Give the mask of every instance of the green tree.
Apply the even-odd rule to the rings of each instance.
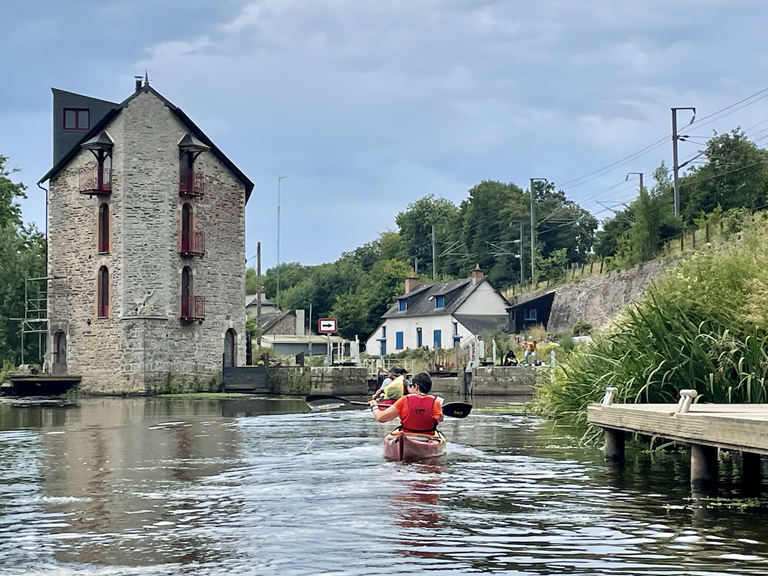
[[[436,238],[446,239],[455,225],[458,215],[458,209],[452,202],[443,198],[436,198],[430,194],[410,204],[406,211],[398,213],[396,220],[409,263],[418,258],[419,268],[427,270],[432,264],[432,226],[435,227]]]
[[[0,366],[5,361],[10,361],[17,365],[21,359],[20,325],[18,320],[11,319],[23,317],[25,306],[25,279],[45,276],[45,238],[34,225],[26,226],[22,223],[21,212],[16,200],[25,197],[25,188],[23,184],[14,181],[10,178],[17,170],[7,168],[7,158],[0,155]],[[38,359],[37,339],[25,338],[25,359]]]
[[[703,213],[710,213],[719,205],[724,210],[735,208],[756,208],[764,205],[767,199],[766,194],[768,190],[768,151],[757,147],[755,143],[749,140],[741,129],[737,128],[728,133],[716,135],[708,141],[704,154],[706,162],[703,166],[692,168],[680,184],[680,192],[682,212],[685,221],[690,224]]]
[[[245,284],[245,288],[246,294],[252,295],[258,293],[257,277],[256,268],[250,267],[246,269]]]

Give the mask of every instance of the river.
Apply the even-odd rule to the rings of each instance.
[[[580,434],[567,427],[526,415],[476,410],[465,420],[448,420],[441,426],[449,441],[448,454],[437,463],[389,463],[382,459],[381,440],[392,425],[375,423],[367,409],[311,413],[301,399],[200,399],[188,398],[102,398],[78,400],[62,407],[0,402],[0,573],[57,576],[202,574],[274,575],[463,574],[711,575],[768,573],[767,496],[740,494],[736,458],[721,462],[721,488],[715,495],[691,495],[686,454],[648,454],[629,446],[626,467],[607,467],[599,449],[579,447]]]

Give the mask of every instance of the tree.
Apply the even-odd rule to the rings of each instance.
[[[432,226],[435,227],[436,236],[442,239],[446,239],[455,225],[458,215],[458,209],[452,202],[443,198],[436,198],[430,194],[410,204],[406,211],[398,213],[396,220],[404,246],[408,261],[412,262],[418,258],[419,266],[426,270],[432,263]]]
[[[250,267],[246,268],[245,283],[245,292],[250,295],[258,293],[257,276],[256,268]]]
[[[691,169],[682,181],[680,187],[681,204],[684,221],[691,223],[703,213],[711,212],[719,205],[725,211],[734,208],[756,208],[764,205],[767,199],[766,194],[768,190],[768,151],[757,147],[755,143],[749,140],[741,129],[737,128],[728,133],[716,135],[708,141],[704,153],[707,162],[702,166]]]
[[[12,181],[11,177],[17,170],[7,169],[7,158],[0,154],[0,365],[7,360],[16,364],[20,362],[21,343],[19,322],[11,319],[23,317],[25,306],[25,279],[32,277],[43,277],[45,273],[45,238],[34,225],[26,226],[22,223],[20,207],[15,201],[25,196],[23,184]],[[37,341],[30,338],[25,340],[25,358],[37,358]]]

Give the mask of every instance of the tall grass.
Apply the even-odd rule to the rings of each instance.
[[[601,399],[607,386],[618,387],[617,402],[654,402],[677,403],[680,389],[695,388],[706,402],[752,403],[768,401],[768,229],[765,218],[760,216],[743,230],[742,239],[695,253],[676,270],[658,281],[640,302],[629,309],[611,328],[596,336],[591,347],[575,350],[565,363],[554,370],[550,381],[538,390],[532,406],[533,410],[548,417],[565,417],[580,423],[586,422],[586,406]]]

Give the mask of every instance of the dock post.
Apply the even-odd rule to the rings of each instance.
[[[607,428],[604,429],[605,435],[605,444],[604,449],[606,460],[623,461],[625,456],[625,431]]]
[[[696,444],[691,444],[691,484],[698,487],[705,488],[713,486],[717,482],[718,459],[718,453],[717,448]]]
[[[761,455],[756,453],[746,452],[742,452],[742,486],[746,488],[756,488],[761,486]]]

